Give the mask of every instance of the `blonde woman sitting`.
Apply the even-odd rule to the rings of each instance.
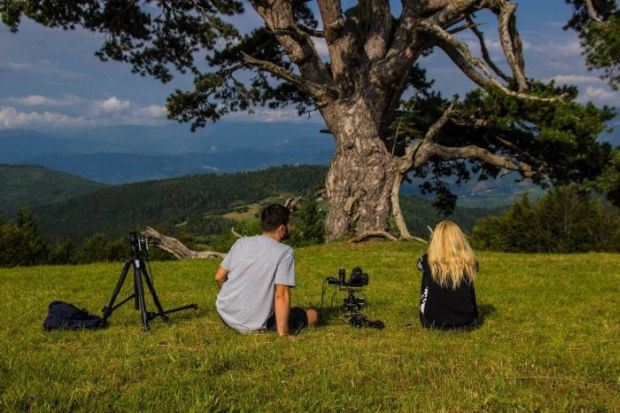
[[[428,328],[447,329],[458,329],[475,327],[478,321],[478,312],[473,282],[478,272],[478,263],[476,257],[465,236],[457,224],[448,219],[437,224],[433,233],[428,252],[418,259],[417,268],[423,273],[421,287],[420,318],[422,325]]]

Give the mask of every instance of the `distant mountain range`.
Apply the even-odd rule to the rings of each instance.
[[[52,134],[29,130],[12,130],[0,131],[0,163],[40,165],[81,176],[96,181],[113,184],[168,178],[178,176],[211,172],[232,172],[262,169],[270,166],[286,164],[328,164],[334,149],[333,137],[320,133],[321,126],[317,124],[280,123],[274,124],[221,122],[194,133],[189,132],[187,125],[175,125],[158,127],[122,126],[80,130],[57,130]]]
[[[209,173],[225,173],[263,169],[271,166],[301,164],[328,165],[334,150],[333,136],[320,132],[322,125],[317,123],[288,123],[224,122],[209,125],[204,129],[191,134],[187,125],[171,125],[155,127],[135,126],[120,126],[85,129],[56,129],[44,132],[31,130],[0,130],[0,163],[40,165],[106,184],[119,184]],[[465,206],[500,206],[509,204],[523,192],[532,192],[536,197],[541,191],[527,182],[516,185],[512,176],[508,175],[500,179],[481,182],[471,181],[458,186],[451,185],[453,191],[460,195],[460,203]],[[417,181],[403,186],[402,193],[421,196]]]

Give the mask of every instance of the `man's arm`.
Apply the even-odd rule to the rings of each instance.
[[[274,301],[276,324],[279,336],[288,336],[288,325],[290,310],[290,287],[286,285],[275,284],[275,294]]]
[[[228,278],[228,273],[229,271],[223,267],[220,266],[217,271],[215,275],[215,280],[218,285],[219,288],[221,289],[225,281],[226,282]]]

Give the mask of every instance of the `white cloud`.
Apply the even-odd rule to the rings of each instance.
[[[573,40],[555,39],[536,42],[533,38],[529,42],[531,45],[530,50],[537,53],[546,55],[548,57],[574,57],[581,56],[582,50],[579,40]]]
[[[135,125],[157,125],[166,119],[166,111],[165,107],[157,105],[142,106],[136,103],[120,99],[114,96],[103,100],[89,101],[74,96],[70,99],[78,99],[82,103],[86,103],[84,114],[74,115],[49,111],[23,111],[11,106],[0,106],[0,129],[22,128],[24,127],[33,128],[91,126],[128,124]],[[25,106],[42,106],[47,105],[51,106],[55,103],[60,106],[54,99],[37,95],[33,95],[22,98],[7,98],[2,101],[6,101],[11,99]]]
[[[138,109],[135,113],[152,118],[162,118],[166,116],[167,112],[166,108],[164,106],[154,105],[149,105],[149,106],[142,108]]]
[[[55,98],[41,95],[28,95],[30,96],[18,97],[11,97],[0,99],[1,101],[11,105],[28,106],[68,106],[75,105],[82,102],[82,99],[74,95],[65,95],[59,98]]]
[[[81,126],[85,124],[84,120],[78,117],[73,117],[58,113],[50,112],[21,112],[12,107],[0,107],[0,129],[7,129],[27,127],[40,127]]]
[[[583,99],[584,97],[587,101],[591,100],[597,102],[616,103],[620,103],[620,95],[616,92],[615,92],[601,88],[599,88],[588,86],[582,94]]]
[[[95,102],[93,106],[95,113],[100,114],[98,113],[109,114],[118,113],[129,109],[131,105],[131,102],[127,100],[121,100],[114,96],[110,97],[110,98],[100,101]]]
[[[323,122],[321,116],[315,112],[311,114],[310,119],[307,115],[299,116],[296,109],[292,108],[275,109],[261,108],[256,108],[252,114],[249,114],[245,112],[234,112],[226,115],[226,119],[233,119],[237,121],[262,122],[268,123],[281,122]]]
[[[44,75],[51,76],[71,81],[92,79],[92,76],[87,74],[55,66],[54,63],[49,60],[40,60],[35,63],[15,62],[8,62],[4,64],[0,64],[0,68],[3,68],[13,72],[29,74]]]
[[[564,84],[573,84],[577,85],[582,84],[599,84],[603,83],[599,77],[586,75],[564,74],[558,74],[546,80],[548,81],[553,80],[557,83]]]
[[[30,105],[34,106],[50,104],[58,106],[56,110],[29,111],[10,106],[0,106],[0,129],[23,128],[33,128],[87,126],[130,125],[157,125],[167,120],[167,111],[164,106],[156,105],[143,105],[114,96],[99,100],[87,100],[73,95],[72,99],[79,99],[84,111],[75,115],[75,107],[73,107],[71,114],[58,112],[59,102],[50,97],[35,95],[20,98],[10,98],[0,99],[0,101],[10,101],[26,106]],[[322,122],[320,115],[313,113],[311,117],[305,116],[298,116],[294,107],[279,109],[257,108],[252,115],[245,112],[235,112],[228,114],[227,118],[238,121],[261,122]]]

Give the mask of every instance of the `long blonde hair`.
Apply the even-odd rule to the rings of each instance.
[[[467,279],[470,283],[474,280],[477,274],[477,259],[466,237],[457,224],[449,220],[445,220],[437,224],[433,233],[428,252],[428,261],[433,278],[441,287],[456,289],[463,278]]]

